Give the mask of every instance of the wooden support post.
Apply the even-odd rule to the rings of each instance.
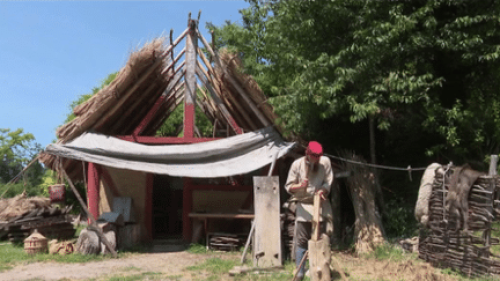
[[[89,211],[95,218],[99,218],[99,190],[100,172],[96,164],[92,163],[89,163],[88,168],[88,174],[87,195],[88,201]]]
[[[188,23],[190,30],[186,38],[186,52],[185,57],[186,65],[185,80],[186,88],[184,108],[184,138],[193,138],[194,136],[195,117],[196,85],[196,78],[198,39],[196,30],[198,22],[195,20],[190,19]]]
[[[91,225],[101,239],[104,244],[108,249],[111,253],[114,258],[117,258],[117,253],[113,248],[111,244],[104,235],[101,228],[97,225],[95,217],[91,214],[87,208],[85,203],[78,192],[76,188],[64,169],[62,165],[60,165],[59,170],[63,175],[67,181],[78,200],[83,210],[84,210],[88,217]]]

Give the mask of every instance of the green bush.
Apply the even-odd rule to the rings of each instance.
[[[384,227],[389,238],[394,237],[408,237],[417,235],[418,226],[413,213],[413,207],[406,206],[401,200],[395,199],[391,199],[386,204],[386,211],[383,218]]]

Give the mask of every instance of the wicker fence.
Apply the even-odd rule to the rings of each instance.
[[[420,229],[419,257],[438,267],[445,268],[452,268],[469,276],[492,275],[500,274],[500,256],[491,249],[500,243],[499,239],[493,235],[492,231],[496,231],[493,227],[500,217],[500,205],[499,196],[500,180],[499,176],[491,177],[487,176],[479,177],[472,187],[469,194],[469,217],[468,221],[469,231],[461,229],[456,230],[457,223],[456,218],[450,217],[447,222],[444,205],[448,191],[448,183],[443,181],[446,177],[437,173],[432,188],[432,193],[429,203],[429,227]]]

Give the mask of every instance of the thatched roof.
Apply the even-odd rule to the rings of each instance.
[[[134,131],[143,121],[152,107],[160,101],[160,106],[153,117],[141,131],[140,136],[154,136],[156,132],[177,106],[183,103],[185,63],[179,61],[185,51],[179,52],[178,57],[174,58],[174,49],[187,33],[187,29],[178,39],[166,45],[164,38],[158,38],[147,44],[139,50],[131,54],[128,61],[111,84],[101,90],[84,103],[74,109],[75,119],[63,125],[57,129],[58,142],[64,143],[73,139],[85,132],[91,131],[114,136],[123,136],[132,135]],[[219,53],[211,49],[198,31],[199,36],[207,50],[212,54],[213,62],[209,62],[202,51],[198,48],[198,88],[204,97],[197,99],[196,104],[205,114],[211,122],[219,128],[227,128],[230,135],[238,133],[231,126],[231,117],[244,132],[254,131],[273,124],[283,135],[282,127],[275,125],[276,116],[272,108],[266,101],[266,97],[253,78],[241,71],[242,65],[241,60],[235,55],[223,50]],[[82,179],[82,163],[68,159],[60,159],[70,177],[76,180]],[[39,160],[55,171],[58,164],[54,156],[42,154]]]

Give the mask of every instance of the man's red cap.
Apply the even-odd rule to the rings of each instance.
[[[315,141],[310,141],[312,142],[309,142],[306,152],[308,154],[322,155],[323,153],[323,149],[320,143],[319,143]]]

